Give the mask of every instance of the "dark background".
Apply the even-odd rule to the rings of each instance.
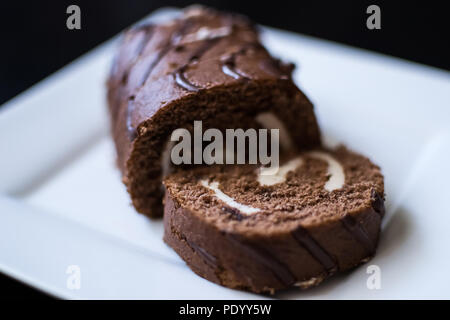
[[[247,15],[260,24],[268,25],[375,51],[444,69],[450,70],[450,13],[444,5],[444,1],[313,1],[292,0],[288,1],[225,1],[221,0],[211,1],[105,0],[13,1],[2,0],[0,4],[0,59],[1,63],[0,82],[0,104],[10,99],[89,50],[118,33],[126,27],[160,7],[167,6],[183,7],[192,3],[202,3],[226,10],[239,12]],[[36,298],[47,299],[47,296],[23,285],[0,274],[0,298]],[[81,30],[67,30],[66,25],[66,9],[71,3],[81,7]],[[371,3],[381,7],[381,30],[367,30],[366,25],[366,9]]]

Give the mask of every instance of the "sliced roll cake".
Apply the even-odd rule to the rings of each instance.
[[[188,128],[196,120],[202,120],[204,129],[279,127],[281,122],[291,134],[293,143],[301,150],[317,146],[320,142],[319,132],[312,105],[305,95],[294,84],[291,77],[293,65],[283,63],[272,57],[260,42],[257,28],[244,17],[199,7],[191,7],[183,12],[179,18],[159,25],[144,23],[130,29],[123,37],[108,80],[108,99],[113,135],[117,151],[119,167],[135,208],[140,212],[152,217],[161,216],[163,191],[161,180],[170,169],[167,153],[171,146],[168,142],[171,134],[176,128]]]
[[[337,272],[350,269],[368,260],[374,255],[379,237],[381,220],[384,214],[384,191],[383,178],[379,168],[364,157],[341,147],[335,150],[316,149],[285,158],[276,174],[264,175],[265,168],[250,165],[218,166],[201,167],[189,170],[178,170],[167,177],[164,182],[166,187],[164,220],[165,228],[164,241],[174,249],[193,271],[202,277],[224,286],[261,293],[266,292],[270,293],[293,286],[307,288],[316,285]]]

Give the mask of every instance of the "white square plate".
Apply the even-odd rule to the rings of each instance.
[[[74,62],[3,106],[0,113],[0,271],[58,297],[74,298],[227,299],[268,298],[218,286],[200,278],[188,269],[180,258],[162,242],[162,221],[151,221],[134,211],[114,163],[115,153],[108,132],[104,84],[116,43],[114,39]],[[347,274],[338,276],[313,289],[306,291],[290,290],[274,296],[281,298],[330,298],[335,299],[358,298],[449,298],[450,242],[450,210],[447,202],[450,195],[450,174],[447,167],[450,162],[450,73],[404,61],[284,31],[264,28],[263,41],[274,54],[298,64],[294,79],[313,101],[326,140],[344,143],[353,149],[367,155],[382,168],[386,178],[387,212],[383,225],[383,232],[377,256],[367,264]],[[369,290],[366,284],[368,276],[365,269],[373,263],[381,268],[381,290]],[[78,266],[80,271],[80,289],[70,289],[71,273],[69,266]],[[153,14],[151,19],[160,20],[173,16],[177,10],[163,9]]]

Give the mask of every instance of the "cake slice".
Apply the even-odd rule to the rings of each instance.
[[[175,20],[156,25],[144,23],[134,27],[124,34],[108,80],[108,100],[112,131],[117,152],[118,164],[136,210],[151,217],[162,216],[162,199],[164,191],[161,185],[162,179],[171,169],[168,155],[170,134],[177,128],[189,128],[195,120],[202,120],[204,130],[211,128],[225,129],[270,127],[283,125],[291,135],[292,141],[284,140],[280,142],[286,145],[291,144],[302,150],[320,145],[319,131],[311,103],[292,81],[291,74],[294,65],[283,63],[272,57],[260,42],[257,28],[245,17],[196,6],[187,9]]]
[[[273,293],[278,290],[294,286],[305,288],[317,285],[326,278],[338,272],[350,269],[368,260],[374,255],[379,237],[381,220],[384,214],[384,191],[383,178],[379,168],[364,157],[341,147],[335,150],[318,149],[286,156],[276,174],[264,175],[265,168],[249,165],[199,167],[194,169],[177,171],[166,177],[164,182],[166,187],[164,222],[165,228],[164,239],[180,256],[194,272],[204,278],[227,287],[241,289],[259,293]]]

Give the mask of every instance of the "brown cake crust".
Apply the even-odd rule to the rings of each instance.
[[[291,78],[292,66],[273,58],[260,43],[257,28],[244,17],[233,14],[220,13],[211,9],[194,7],[184,11],[179,19],[160,25],[143,24],[132,28],[124,35],[108,80],[108,99],[113,135],[118,157],[118,164],[134,206],[140,212],[154,218],[162,214],[162,181],[161,154],[171,132],[177,128],[186,128],[196,120],[203,120],[203,128],[228,128],[255,127],[254,119],[257,114],[270,110],[282,121],[291,133],[296,146],[301,149],[317,146],[320,142],[319,132],[312,105],[305,95],[296,87]]]
[[[327,151],[342,164],[345,172],[345,184],[339,189],[331,191],[324,190],[324,185],[329,178],[324,161],[310,158],[306,154],[304,164],[288,175],[286,182],[270,186],[259,186],[255,185],[254,167],[232,166],[200,168],[186,172],[176,172],[165,179],[166,188],[164,222],[165,230],[164,239],[183,259],[192,270],[202,277],[224,286],[261,293],[270,293],[293,286],[307,288],[318,284],[334,273],[350,269],[368,260],[375,254],[384,210],[384,193],[383,178],[378,167],[365,158],[342,147],[334,151]],[[242,203],[260,208],[261,212],[245,215],[227,205],[198,182],[205,177],[210,180],[218,181],[226,194]]]

